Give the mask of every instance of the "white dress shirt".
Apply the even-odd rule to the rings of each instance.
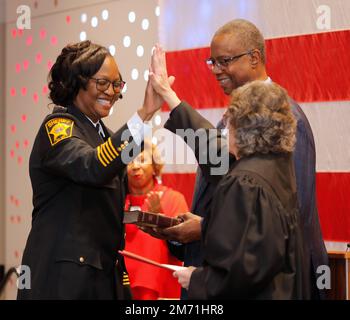
[[[136,111],[133,116],[127,121],[127,125],[136,144],[140,145],[146,136],[150,136],[152,130],[152,126],[148,123],[145,122],[144,123]],[[105,134],[102,126],[99,121],[95,123],[90,118],[86,116],[87,118],[94,126],[96,128],[99,123],[99,134],[104,138],[105,138]]]

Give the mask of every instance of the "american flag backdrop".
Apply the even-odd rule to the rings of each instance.
[[[312,127],[316,144],[317,170],[317,197],[320,218],[324,239],[338,241],[350,241],[350,202],[349,198],[350,182],[350,57],[350,1],[344,0],[292,0],[160,0],[159,39],[167,54],[168,74],[176,76],[174,88],[180,98],[188,102],[215,125],[220,119],[229,100],[222,92],[214,77],[206,67],[204,60],[210,56],[209,46],[212,37],[217,28],[234,18],[244,18],[254,23],[262,32],[266,40],[267,64],[268,75],[275,81],[287,89],[289,93],[302,107]],[[196,171],[192,153],[191,165],[167,165],[163,178],[164,184],[172,186],[184,193],[188,202],[191,203]],[[168,112],[165,106],[162,112],[163,123],[167,118]]]

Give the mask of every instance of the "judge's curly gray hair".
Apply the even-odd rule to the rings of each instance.
[[[228,109],[225,115],[226,121],[229,125],[230,130],[234,130],[234,136],[239,157],[244,157],[258,153],[262,154],[273,153],[288,153],[293,151],[296,140],[296,121],[291,109],[289,98],[285,89],[274,83],[266,83],[262,81],[253,81],[233,91],[232,96],[231,105]]]

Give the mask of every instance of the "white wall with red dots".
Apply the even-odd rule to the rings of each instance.
[[[148,76],[148,69],[152,48],[158,40],[158,23],[159,9],[157,0],[35,0],[6,0],[4,53],[6,61],[4,73],[5,82],[4,95],[5,109],[1,108],[0,115],[3,122],[5,138],[4,153],[5,164],[3,201],[5,210],[4,221],[5,236],[1,240],[5,241],[5,261],[6,269],[20,264],[26,239],[31,226],[32,201],[32,193],[29,176],[28,161],[35,136],[44,116],[51,112],[52,106],[49,106],[47,79],[48,73],[57,56],[66,44],[88,39],[106,46],[115,58],[123,77],[127,84],[124,90],[124,98],[115,104],[113,112],[104,122],[113,130],[119,129],[141,105]],[[28,5],[31,10],[31,30],[19,30],[16,26],[18,15],[16,11],[19,5]],[[6,299],[13,299],[16,295],[16,280],[13,276],[6,290]]]
[[[5,130],[4,125],[5,118],[4,95],[4,76],[5,78],[4,69],[5,64],[4,55],[4,47],[2,44],[0,47],[0,266],[3,266],[5,263],[5,240],[4,201],[4,191],[5,187],[4,183],[4,161],[5,147],[3,141],[5,140],[4,135]],[[5,2],[2,0],[0,2],[0,42],[1,44],[5,43],[5,26],[4,22],[5,18]]]

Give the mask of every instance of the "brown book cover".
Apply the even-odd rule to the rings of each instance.
[[[125,211],[124,216],[123,223],[128,224],[135,224],[141,226],[145,226],[163,228],[174,226],[184,221],[178,218],[174,218],[163,215],[165,214],[147,212],[138,210],[133,211]]]

